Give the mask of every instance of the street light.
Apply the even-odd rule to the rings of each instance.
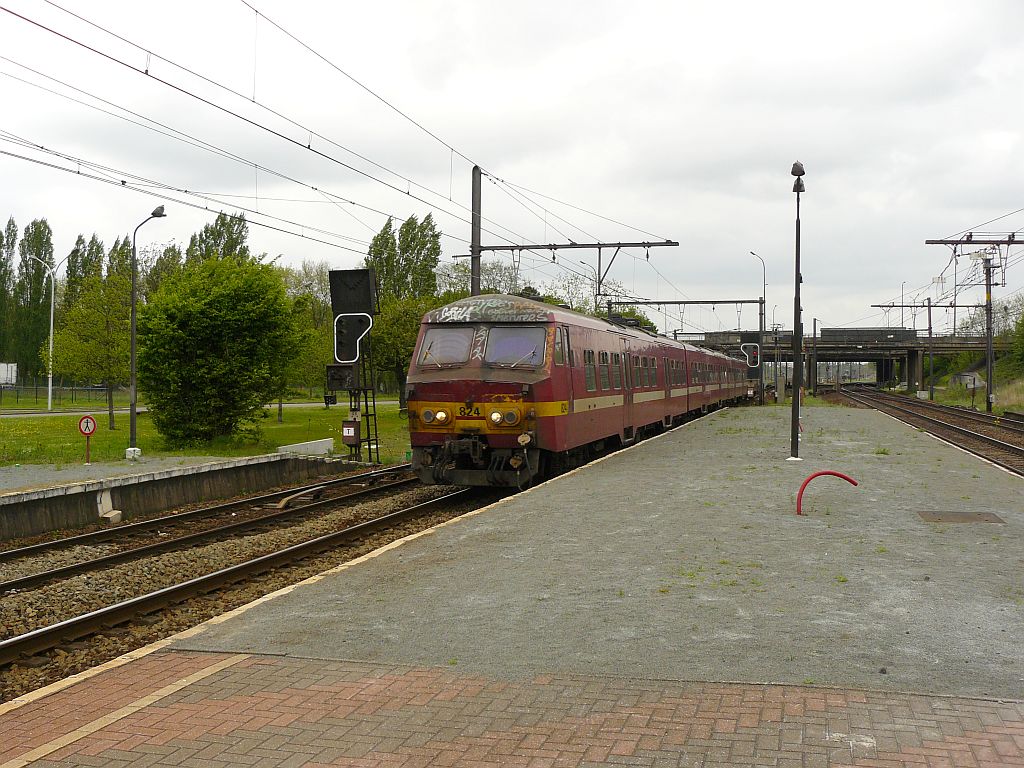
[[[592,271],[594,275],[594,309],[596,313],[598,310],[599,295],[597,292],[599,288],[598,283],[598,274],[596,268],[584,261],[578,260],[579,263]]]
[[[136,299],[137,271],[136,240],[138,230],[151,219],[165,216],[164,205],[155,208],[150,216],[136,227],[132,239],[131,286],[130,354],[130,445],[126,452],[126,459],[138,459],[141,455],[141,450],[136,447],[137,397],[136,364],[136,339],[137,317]]]
[[[762,352],[764,337],[765,324],[766,280],[766,266],[763,258],[753,251],[748,252],[762,263],[763,279],[763,289],[759,306],[759,352],[758,361],[759,399],[759,405],[764,405],[764,374]]]
[[[52,267],[49,264],[35,256],[29,254],[29,258],[34,260],[41,264],[49,275],[51,283],[51,299],[49,332],[48,371],[48,397],[47,410],[52,412],[52,389],[53,355],[54,314],[55,300],[55,270],[68,259],[67,255],[62,260]]]
[[[799,461],[799,423],[800,391],[802,384],[802,333],[800,287],[802,279],[800,268],[800,193],[805,191],[803,179],[805,172],[803,165],[799,162],[794,162],[790,173],[795,177],[793,191],[796,195],[795,256],[795,284],[794,309],[793,354],[794,367],[793,374],[793,397],[791,423],[791,455],[788,460]]]

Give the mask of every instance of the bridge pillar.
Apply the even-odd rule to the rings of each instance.
[[[920,350],[910,349],[907,353],[906,364],[907,388],[910,393],[915,393],[921,388],[923,377],[923,355]]]

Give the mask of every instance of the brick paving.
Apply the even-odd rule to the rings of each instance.
[[[327,766],[524,766],[761,766],[812,768],[843,765],[882,768],[989,768],[1024,765],[1024,703],[795,686],[683,682],[572,675],[545,675],[526,680],[495,679],[450,669],[275,657],[159,652],[0,715],[0,767],[14,766],[19,755],[217,662],[234,663],[121,717],[32,763],[37,766],[182,766],[198,768],[241,766],[323,768]]]

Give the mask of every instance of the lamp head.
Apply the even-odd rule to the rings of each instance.
[[[153,217],[166,217],[163,204],[154,209],[151,215]]]
[[[802,178],[798,176],[795,180],[793,187],[793,192],[800,193],[805,191],[805,186]]]
[[[798,177],[805,175],[805,171],[803,166],[801,162],[798,161],[793,164],[791,171],[791,175]]]

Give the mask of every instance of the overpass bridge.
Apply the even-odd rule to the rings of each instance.
[[[871,362],[875,364],[877,382],[882,383],[905,380],[910,391],[920,389],[924,376],[925,364],[929,351],[936,356],[969,352],[986,354],[986,336],[927,336],[927,332],[904,328],[821,328],[817,337],[805,336],[803,340],[803,353],[806,374],[804,380],[809,387],[817,376],[817,363]],[[676,335],[678,339],[717,349],[733,356],[741,356],[740,345],[758,342],[758,330]],[[764,363],[778,359],[781,363],[792,364],[793,331],[780,330],[774,334],[770,331],[765,332],[761,355]],[[1008,352],[1012,346],[1010,340],[993,339],[993,348],[996,354]]]

